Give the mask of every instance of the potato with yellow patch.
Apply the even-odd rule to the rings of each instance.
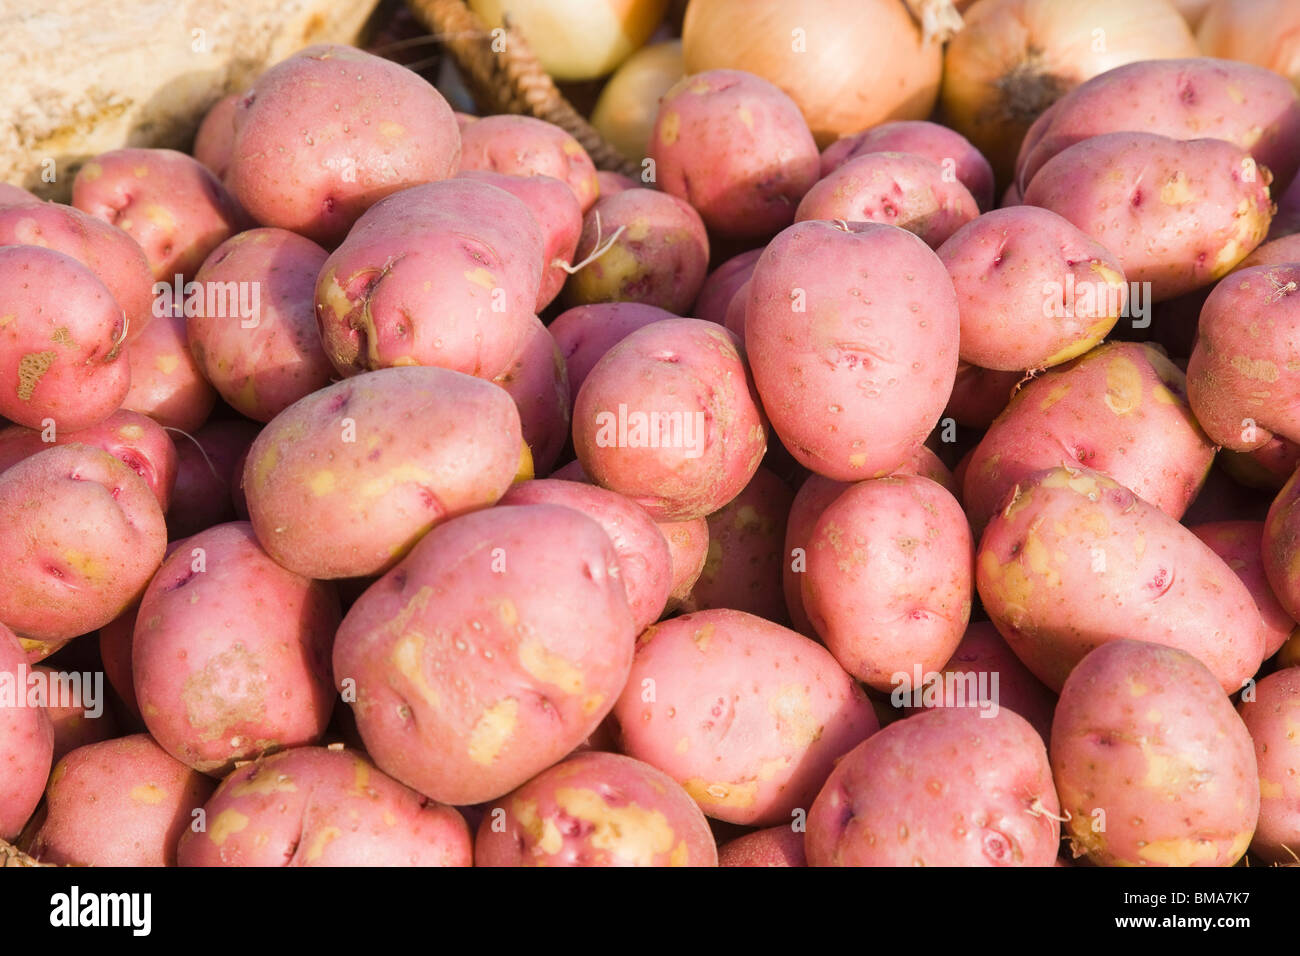
[[[211,251],[245,225],[247,217],[217,177],[195,158],[172,149],[123,148],[98,155],[81,167],[72,184],[72,206],[121,229],[134,238],[146,254],[154,278],[171,284],[177,274],[190,279]]]
[[[1212,441],[1236,452],[1258,449],[1276,437],[1300,442],[1300,264],[1291,263],[1238,270],[1217,284],[1202,309],[1197,338],[1187,369],[1187,390],[1192,409]]]
[[[57,763],[51,776],[46,795],[46,815],[33,837],[30,854],[41,862],[64,865],[113,867],[176,866],[178,841],[194,820],[192,814],[212,795],[215,782],[169,756],[148,734],[137,734],[77,748]]]
[[[685,791],[666,774],[629,756],[592,751],[571,757],[543,772],[489,807],[480,825],[475,844],[476,866],[649,867],[710,867],[718,864],[717,848],[706,819]]]
[[[599,191],[594,163],[577,139],[561,127],[531,116],[501,114],[486,116],[462,129],[460,167],[462,171],[489,171],[519,177],[542,176],[559,180],[569,187],[585,214],[596,201]]]
[[[1251,699],[1244,698],[1238,706],[1239,714],[1253,740],[1257,764],[1261,802],[1258,823],[1251,844],[1251,852],[1268,862],[1278,864],[1294,864],[1300,857],[1300,667],[1292,666],[1277,671],[1258,682]]]
[[[1184,374],[1158,349],[1142,343],[1114,343],[1102,345],[1074,361],[1040,375],[1020,389],[990,427],[971,456],[964,479],[962,500],[977,536],[1017,483],[1045,468],[1075,463],[1107,474],[1174,518],[1180,518],[1205,480],[1214,456],[1214,445],[1202,431],[1186,402]]]
[[[791,820],[792,811],[808,807],[838,759],[878,729],[878,722],[866,695],[822,646],[787,629],[741,611],[717,609],[689,614],[658,624],[640,637],[628,683],[613,712],[620,729],[621,751],[671,775],[709,816],[735,824],[765,826]]]
[[[159,313],[142,334],[132,342],[127,352],[130,369],[130,387],[121,403],[122,407],[147,416],[162,426],[192,433],[205,423],[216,402],[217,394],[204,376],[190,349],[187,332],[187,321],[182,310],[161,309]]]
[[[1060,364],[1086,352],[1104,339],[1126,307],[1128,287],[1119,260],[1101,244],[1052,211],[1033,206],[1018,206],[986,213],[955,232],[936,252],[948,271],[957,294],[960,313],[960,360],[975,366],[998,371],[1035,370]]]
[[[814,221],[792,225],[767,245],[752,275],[745,319],[745,345],[759,395],[778,437],[798,462],[813,471],[841,482],[885,476],[905,462],[938,422],[953,386],[958,360],[959,311],[953,285],[941,261],[918,237],[897,227],[875,223],[836,224]]]
[[[698,213],[683,199],[651,189],[633,188],[599,199],[585,216],[575,255],[576,272],[567,280],[562,299],[570,307],[607,302],[632,302],[655,306],[675,314],[686,315],[706,278],[710,249],[706,228]]]
[[[955,708],[929,711],[891,724],[844,755],[809,809],[804,846],[810,866],[1052,866],[1058,853],[1061,816],[1044,742],[1026,720],[1009,710],[1000,708],[992,717],[977,709]]]
[[[1110,250],[1118,259],[1128,281],[1150,283],[1151,301],[1166,300],[1212,283],[1226,274],[1265,239],[1273,212],[1268,187],[1272,176],[1243,149],[1221,139],[1178,140],[1145,132],[1116,132],[1091,137],[1061,151],[1043,165],[1025,188],[1024,203],[1054,211]]]
[[[734,498],[752,478],[767,448],[766,423],[743,357],[733,335],[712,322],[686,318],[665,320],[637,329],[612,348],[596,363],[577,394],[573,415],[573,444],[582,468],[597,484],[631,497],[657,520],[679,521],[709,515]]]
[[[186,765],[213,776],[225,775],[234,764],[275,750],[317,742],[326,728],[334,701],[330,690],[329,647],[341,614],[333,586],[297,575],[277,565],[258,544],[248,523],[235,522],[214,527],[189,538],[167,558],[145,592],[137,613],[131,652],[135,695],[146,725],[159,746]]]
[[[39,804],[51,769],[54,740],[52,724],[45,707],[27,705],[27,686],[24,680],[27,663],[26,650],[11,630],[0,623],[0,768],[0,840],[14,840]]]
[[[434,525],[449,518],[496,503],[518,473],[523,449],[519,415],[509,395],[497,385],[444,369],[425,367],[383,369],[345,380],[315,392],[281,412],[259,434],[249,451],[242,480],[251,522],[268,553],[284,567],[310,578],[327,579],[377,575],[389,569]]]
[[[344,617],[333,647],[335,685],[354,694],[353,711],[367,751],[382,770],[431,798],[454,805],[472,804],[502,796],[572,751],[597,728],[626,682],[636,637],[614,545],[600,523],[566,506],[540,504],[493,508],[448,521],[429,532],[403,561],[367,589]]]
[[[1212,549],[1176,521],[1111,478],[1088,469],[1059,467],[1040,472],[1017,485],[982,536],[976,560],[976,585],[986,611],[1013,650],[1044,683],[1058,692],[1074,666],[1097,646],[1127,638],[1174,647],[1195,655],[1208,667],[1227,694],[1237,691],[1263,661],[1264,637],[1257,607],[1245,585]]]
[[[464,819],[455,808],[433,802],[382,773],[360,752],[333,747],[301,747],[267,756],[233,770],[205,803],[205,827],[197,831],[190,827],[178,843],[179,866],[347,867],[462,867],[471,865],[472,839]]]
[[[1116,640],[1098,648],[1083,658],[1066,679],[1054,716],[1051,741],[1051,765],[1066,822],[1065,829],[1076,856],[1087,855],[1091,863],[1109,866],[1232,866],[1246,853],[1260,810],[1260,783],[1250,734],[1208,668],[1183,650],[1136,640]]]

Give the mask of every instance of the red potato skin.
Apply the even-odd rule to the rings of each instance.
[[[657,520],[685,520],[713,513],[741,492],[756,471],[767,448],[766,423],[734,336],[714,324],[696,319],[669,319],[646,326],[628,335],[598,360],[577,394],[573,417],[574,448],[583,469],[596,483],[631,497]],[[669,415],[680,412],[682,425],[675,437],[661,419],[662,431],[652,434],[649,424],[638,439],[632,415]],[[621,434],[619,406],[626,410],[627,438]],[[687,436],[686,425],[701,431]]]
[[[523,440],[529,447],[535,475],[544,476],[551,471],[569,439],[571,420],[570,390],[566,364],[556,341],[539,319],[534,318],[520,351],[507,370],[493,381],[510,395],[519,414]]]
[[[14,840],[40,802],[51,769],[54,740],[53,726],[45,709],[41,707],[11,706],[7,704],[0,706],[0,782],[0,840]],[[13,632],[6,626],[0,624],[0,675],[13,684],[15,695],[23,692],[20,677],[27,662],[27,653]]]
[[[706,278],[697,296],[691,311],[693,317],[725,325],[729,306],[741,288],[747,283],[762,252],[762,248],[756,248],[731,257],[715,268]]]
[[[143,720],[135,694],[132,666],[132,648],[137,609],[133,607],[98,630],[99,649],[106,679],[125,706],[128,718],[138,727],[143,727]]]
[[[1211,548],[1177,522],[1108,477],[1088,469],[1053,468],[1022,482],[984,532],[977,554],[976,583],[984,608],[1018,657],[1049,687],[1059,691],[1074,666],[1095,648],[1127,637],[1173,647],[1195,655],[1212,671],[1226,693],[1235,693],[1258,669],[1263,659],[1264,639],[1255,603],[1245,585]]]
[[[740,611],[717,609],[684,615],[657,625],[639,639],[628,683],[613,712],[620,727],[621,751],[670,774],[708,815],[732,824],[767,826],[791,820],[793,812],[810,804],[838,759],[879,728],[876,717],[864,693],[822,646],[789,630]],[[645,700],[645,688],[654,687],[653,700]]]
[[[796,209],[795,220],[868,221],[897,226],[915,234],[936,250],[959,229],[980,215],[979,206],[963,184],[946,178],[943,167],[923,156],[902,152],[870,152],[849,160],[819,181],[806,193]]]
[[[1260,788],[1251,737],[1212,674],[1191,655],[1171,647],[1120,639],[1098,648],[1081,660],[1063,686],[1052,726],[1051,763],[1073,852],[1099,865],[1160,866],[1232,866],[1246,851],[1259,814]]]
[[[709,529],[707,518],[701,517],[677,522],[661,521],[655,522],[668,543],[671,561],[671,586],[667,608],[669,612],[679,610],[688,598],[702,572],[707,559],[709,542]]]
[[[783,593],[787,610],[794,629],[805,636],[816,638],[817,633],[806,612],[802,594],[802,585],[807,567],[807,555],[817,523],[827,508],[851,485],[844,482],[837,482],[813,473],[800,486],[792,500],[787,519],[782,571]]]
[[[216,784],[168,755],[145,733],[86,745],[70,753],[55,766],[46,792],[47,815],[33,838],[30,855],[46,864],[112,867],[151,867],[176,866],[178,841],[193,821],[192,813],[208,799]]]
[[[651,133],[647,154],[654,162],[660,188],[696,207],[711,233],[732,238],[757,238],[773,234],[792,223],[795,206],[817,180],[819,169],[818,149],[794,100],[759,76],[734,70],[709,70],[683,78],[664,94]]]
[[[400,866],[468,867],[472,861],[472,839],[465,820],[455,808],[433,802],[382,773],[361,753],[336,747],[301,747],[264,757],[231,772],[204,804],[207,826],[201,833],[190,828],[180,837],[176,860],[180,866],[363,867]]]
[[[1264,638],[1264,659],[1270,658],[1278,652],[1296,630],[1296,621],[1285,611],[1272,591],[1266,575],[1263,561],[1264,523],[1260,521],[1224,521],[1189,526],[1189,530],[1212,549],[1236,574],[1249,591],[1259,611],[1260,625]]]
[[[198,430],[207,420],[216,402],[217,393],[205,378],[191,351],[187,335],[187,321],[183,314],[164,314],[156,316],[145,331],[126,349],[130,372],[130,387],[121,403],[122,407],[147,416],[162,426],[192,433]]]
[[[154,279],[171,282],[177,274],[189,279],[212,250],[248,223],[246,216],[216,176],[200,162],[185,153],[167,149],[126,148],[101,154],[81,167],[73,181],[71,205],[128,233],[144,250]]]
[[[746,315],[745,346],[762,404],[781,442],[802,465],[831,479],[849,481],[885,476],[902,464],[938,421],[951,391],[957,366],[958,308],[951,281],[937,256],[918,237],[896,227],[871,223],[852,223],[848,231],[827,222],[805,222],[786,229],[768,245],[753,272]]]
[[[548,327],[563,355],[566,363],[571,402],[594,366],[607,351],[632,332],[652,323],[675,317],[673,313],[659,307],[635,302],[609,302],[578,306],[559,314]]]
[[[751,281],[746,281],[737,291],[728,304],[723,320],[723,325],[738,338],[743,348],[746,321],[751,285]]]
[[[616,866],[679,866],[712,867],[718,864],[717,846],[703,814],[684,791],[669,776],[644,763],[616,754],[589,751],[572,757],[547,770],[495,803],[482,818],[475,845],[475,865],[494,867],[537,866],[597,867]]]
[[[642,187],[643,183],[638,180],[619,173],[601,170],[597,170],[598,196],[607,196],[615,194],[625,189]]]
[[[1258,822],[1251,844],[1251,851],[1266,862],[1277,864],[1293,864],[1300,853],[1300,707],[1300,667],[1292,666],[1277,671],[1259,681],[1252,701],[1244,700],[1238,704],[1238,711],[1254,743],[1261,803]]]
[[[312,744],[323,735],[333,705],[329,669],[330,642],[340,619],[339,601],[331,585],[301,577],[276,565],[259,545],[248,522],[231,522],[190,536],[163,564],[141,599],[132,642],[132,673],[137,701],[150,734],[172,757],[203,773],[219,777],[229,772],[235,764],[281,748]]]
[[[1300,464],[1300,444],[1275,436],[1265,445],[1244,454],[1221,449],[1215,460],[1237,481],[1248,487],[1264,489],[1273,492],[1279,491]]]
[[[985,431],[1006,407],[1026,376],[1023,372],[1015,371],[1000,372],[981,368],[967,363],[959,363],[951,395],[942,417],[951,417],[959,425]]]
[[[1269,240],[1258,247],[1238,265],[1235,271],[1266,265],[1283,265],[1289,263],[1300,262],[1300,234],[1292,233],[1276,237],[1270,236]],[[1289,192],[1300,196],[1300,188],[1293,186]],[[1279,221],[1275,217],[1274,225]]]
[[[1262,560],[1268,582],[1279,604],[1292,619],[1300,620],[1300,527],[1300,481],[1297,481],[1298,470],[1276,496],[1268,510],[1264,522],[1262,546]]]
[[[718,866],[723,867],[807,867],[807,862],[804,847],[804,833],[794,831],[790,825],[781,825],[759,830],[731,840],[718,847]]]
[[[809,810],[804,846],[810,866],[1053,866],[1059,845],[1059,805],[1042,739],[1025,719],[1005,708],[989,719],[974,709],[935,709],[891,724],[843,756]]]
[[[22,187],[6,183],[0,183],[0,206],[25,205],[38,204],[43,201]]]
[[[235,105],[231,156],[224,183],[239,202],[260,224],[287,229],[327,246],[337,244],[361,214],[385,196],[414,185],[446,179],[457,172],[461,137],[450,107],[437,90],[417,74],[397,64],[347,46],[319,45],[304,49],[266,71]]]
[[[336,684],[355,681],[354,715],[368,752],[382,770],[433,799],[460,807],[498,798],[563,758],[587,738],[610,710],[627,679],[635,637],[613,543],[599,523],[567,507],[543,504],[494,508],[455,519],[430,531],[404,560],[374,584],[354,603],[336,634],[333,659]]]
[[[236,513],[232,506],[232,488],[242,480],[243,470],[239,466],[249,447],[260,431],[258,425],[242,419],[211,421],[192,435],[173,435],[177,458],[177,474],[170,507],[166,515],[169,540],[181,539],[216,525],[235,520]]]
[[[192,156],[207,168],[220,180],[224,178],[229,166],[233,150],[235,113],[243,93],[229,93],[220,99],[208,110],[199,126],[192,148]]]
[[[876,690],[891,691],[900,672],[910,680],[916,665],[924,672],[939,670],[961,642],[971,614],[973,545],[966,519],[954,497],[929,479],[907,476],[857,483],[835,498],[817,520],[808,545],[807,570],[801,581],[803,607],[814,629],[844,669]]]
[[[73,694],[69,704],[61,704],[53,700],[47,701],[45,707],[54,731],[54,748],[53,759],[56,763],[68,753],[81,747],[120,736],[116,720],[106,700],[101,698],[97,703],[101,711],[97,718],[88,714],[85,699],[88,695],[83,691]],[[58,670],[42,665],[37,665],[31,670],[45,673],[48,679],[57,679]]]
[[[534,117],[502,114],[486,116],[462,128],[460,166],[461,171],[488,171],[519,177],[543,176],[563,182],[579,202],[581,213],[586,213],[596,201],[600,191],[594,163],[578,141],[561,127]]]

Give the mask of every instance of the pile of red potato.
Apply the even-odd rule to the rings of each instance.
[[[978,0],[945,54],[935,40],[928,100],[848,130],[830,128],[758,69],[695,68],[645,101],[640,179],[600,172],[572,134],[534,118],[458,114],[436,87],[398,64],[352,47],[309,47],[211,109],[192,151],[120,148],[80,167],[68,206],[0,185],[0,416],[0,760],[0,835],[46,863],[209,866],[352,865],[1267,865],[1300,861],[1300,239],[1300,96],[1282,72],[1177,48],[1116,60],[1064,85],[997,159],[961,121],[960,45],[1031,0]],[[112,700],[91,699],[102,671]]]

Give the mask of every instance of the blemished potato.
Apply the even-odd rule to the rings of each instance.
[[[1244,854],[1254,832],[1260,804],[1260,786],[1250,734],[1209,670],[1193,656],[1176,648],[1133,640],[1116,640],[1097,648],[1080,661],[1063,684],[1052,727],[1051,764],[1073,852],[1099,865],[1162,866],[1231,866]]]
[[[393,62],[348,46],[318,45],[307,48],[267,70],[237,102],[225,184],[242,206],[262,225],[281,227],[328,246],[339,242],[362,213],[385,196],[410,186],[445,179],[457,172],[460,153],[460,133],[448,103],[434,87],[417,74]]]
[[[599,190],[594,163],[579,142],[567,131],[551,123],[529,116],[503,114],[486,116],[461,130],[460,170],[484,170],[521,177],[544,176],[559,180],[569,187],[584,213],[596,202]]]
[[[698,211],[711,232],[734,238],[755,238],[772,235],[792,223],[795,207],[818,178],[820,159],[814,139],[796,103],[776,86],[756,75],[735,70],[709,70],[682,78],[662,97],[647,149],[661,190],[686,200]]]
[[[37,246],[0,246],[0,293],[4,300],[4,322],[0,329],[0,413],[13,422],[32,428],[47,428],[51,425],[70,431],[90,427],[104,420],[122,404],[130,384],[130,370],[123,348],[125,325],[122,313],[108,288],[88,268],[66,254]]]
[[[202,375],[231,407],[246,417],[265,423],[293,402],[330,383],[335,372],[322,347],[315,316],[315,281],[329,254],[314,242],[282,229],[262,228],[245,231],[223,242],[202,262],[194,281],[202,288],[219,294],[204,297],[203,307],[186,318],[186,337],[194,360]]]
[[[205,828],[189,828],[180,838],[177,856],[180,866],[365,867],[394,866],[470,866],[472,853],[471,834],[458,810],[430,801],[378,770],[362,753],[335,747],[298,747],[258,759],[229,773],[205,803]]]
[[[189,347],[186,318],[182,312],[167,311],[155,317],[148,328],[125,349],[130,371],[130,386],[120,406],[145,415],[164,427],[193,433],[206,422],[216,402],[217,393],[205,378]]]
[[[962,499],[975,532],[979,535],[1015,485],[1041,469],[1075,463],[1107,474],[1174,518],[1181,517],[1205,480],[1215,449],[1188,407],[1184,374],[1153,345],[1120,342],[1102,345],[1074,361],[1040,375],[1022,387],[984,435],[971,458],[965,476]]]
[[[1011,371],[1050,367],[1075,358],[1100,343],[1113,327],[1127,305],[1128,286],[1118,259],[1101,244],[1053,212],[1034,206],[1020,206],[988,212],[960,228],[937,251],[951,278],[958,297],[960,316],[960,361],[990,370]]]
[[[1201,56],[1193,59],[1151,59],[1122,65],[1092,78],[1072,90],[1055,103],[1048,120],[1034,125],[1023,141],[1017,163],[1017,182],[1027,185],[1048,160],[1073,144],[1099,134],[1135,130],[1177,139],[1213,138],[1227,141],[1249,152],[1255,162],[1272,172],[1276,192],[1287,188],[1300,165],[1300,98],[1286,79],[1260,66]]]
[[[614,710],[622,752],[666,772],[684,788],[708,816],[736,824],[764,826],[791,821],[794,810],[808,807],[838,759],[879,728],[865,694],[822,646],[787,629],[741,611],[718,609],[688,614],[660,623],[639,638],[628,683]]]
[[[235,113],[242,93],[235,92],[225,95],[209,108],[197,130],[192,149],[192,156],[205,166],[220,180],[224,178],[230,163],[234,138],[234,123]]]
[[[909,681],[918,666],[922,672],[938,671],[954,653],[965,631],[971,614],[973,545],[968,524],[958,502],[937,483],[922,477],[900,476],[857,483],[835,498],[818,518],[807,547],[807,569],[801,580],[802,605],[810,623],[844,670],[881,692],[893,689],[900,673]]]
[[[132,669],[136,699],[151,736],[171,756],[202,773],[223,777],[235,764],[278,749],[315,743],[325,731],[333,704],[329,665],[330,644],[341,615],[337,596],[329,583],[311,580],[278,566],[259,545],[247,522],[219,525],[190,537],[165,560],[142,597],[132,641]]]
[[[27,652],[10,629],[0,623],[0,770],[0,839],[13,841],[40,802],[51,769],[54,740],[53,726],[44,707],[26,707],[26,688],[21,680],[27,663]]]
[[[114,713],[103,696],[96,696],[95,689],[89,680],[78,679],[75,683],[53,668],[37,664],[31,671],[44,674],[47,688],[59,688],[57,694],[52,690],[44,705],[54,731],[54,746],[53,759],[56,763],[71,751],[87,745],[119,737],[120,733]]]
[[[707,559],[709,540],[709,529],[706,517],[679,521],[658,521],[657,525],[668,543],[671,560],[671,586],[667,609],[673,611],[680,609],[689,596],[702,572]]]
[[[1005,408],[1026,377],[1023,371],[993,371],[966,363],[959,363],[952,391],[943,416],[950,417],[959,425],[985,431]]]
[[[1297,628],[1296,622],[1282,607],[1273,593],[1266,575],[1263,556],[1264,522],[1238,520],[1189,525],[1189,530],[1210,547],[1236,574],[1249,591],[1259,611],[1260,625],[1264,638],[1264,659],[1270,658],[1278,652]]]
[[[857,222],[866,221],[897,226],[915,234],[933,248],[938,248],[960,228],[979,216],[979,206],[962,183],[946,175],[943,167],[923,156],[904,152],[870,152],[849,160],[816,183],[803,197],[796,210],[795,221],[820,220]]]
[[[453,179],[401,191],[369,209],[327,260],[318,278],[316,292],[317,318],[326,353],[340,374],[347,375],[393,366],[416,364],[437,366],[490,379],[502,373],[519,350],[534,312],[541,284],[544,237],[535,217],[524,202],[502,189],[472,179]]]
[[[1210,294],[1201,313],[1197,340],[1187,367],[1187,390],[1190,406],[1209,437],[1217,444],[1235,451],[1251,451],[1277,437],[1300,442],[1300,367],[1293,358],[1300,352],[1300,262],[1241,269],[1221,280]]]
[[[193,434],[177,434],[173,436],[177,459],[177,473],[171,500],[166,516],[169,539],[173,541],[237,518],[232,501],[232,488],[237,488],[243,476],[242,461],[259,430],[257,424],[241,419],[227,419],[209,422]]]
[[[1053,866],[1060,837],[1059,806],[1043,740],[1026,720],[1006,708],[987,718],[975,709],[953,708],[929,711],[891,724],[865,740],[841,759],[809,810],[804,845],[810,866]]]
[[[1221,139],[1176,140],[1146,132],[1118,132],[1094,136],[1065,149],[1046,162],[1024,189],[1024,203],[1051,209],[1116,254],[1128,281],[1150,283],[1151,301],[1166,300],[1209,284],[1225,275],[1265,239],[1271,218],[1270,175],[1241,148]]]
[[[571,399],[566,364],[557,342],[540,319],[533,318],[521,349],[507,370],[492,381],[510,394],[519,414],[523,439],[531,455],[534,474],[544,476],[550,472],[569,440],[571,420]]]
[[[167,511],[177,476],[178,460],[176,448],[167,433],[154,421],[135,412],[120,409],[90,428],[64,432],[56,428],[31,429],[16,425],[0,429],[0,471],[54,445],[76,443],[96,447],[109,453],[129,467],[147,483],[163,512]]]
[[[762,252],[762,248],[756,248],[729,258],[708,274],[697,296],[691,311],[693,317],[724,324],[732,301],[742,287],[747,283]]]
[[[731,840],[718,847],[718,866],[723,867],[807,867],[807,862],[804,847],[804,833],[794,830],[789,824],[762,829]]]
[[[1292,666],[1275,672],[1259,681],[1252,700],[1243,700],[1238,706],[1238,712],[1253,741],[1258,772],[1260,806],[1258,822],[1251,844],[1252,852],[1269,863],[1294,864],[1300,855],[1300,667]]]
[[[593,485],[564,480],[535,480],[515,484],[501,499],[498,506],[541,504],[551,504],[571,508],[598,521],[609,536],[618,557],[619,572],[633,619],[635,631],[639,634],[656,621],[664,611],[672,584],[672,562],[667,540],[643,508],[622,495]]]
[[[640,761],[617,754],[591,752],[576,755],[545,771],[490,807],[480,824],[475,845],[475,863],[479,866],[687,866],[717,866],[717,847],[704,816],[685,791],[664,773]]]
[[[333,672],[339,690],[351,687],[352,707],[365,748],[381,770],[431,798],[452,805],[472,804],[501,797],[564,757],[592,733],[613,706],[628,677],[635,635],[613,542],[598,522],[568,507],[540,504],[493,508],[453,519],[432,529],[399,564],[366,590],[345,616],[334,643]]]
[[[366,373],[317,391],[284,410],[259,433],[248,454],[242,481],[251,521],[261,544],[279,564],[299,574],[316,579],[373,576],[390,569],[428,529],[445,519],[494,504],[509,487],[518,470],[523,446],[518,413],[509,395],[497,385],[444,369],[413,366]]]
[[[211,796],[215,782],[169,756],[148,734],[137,734],[80,747],[59,761],[51,774],[46,796],[47,813],[32,841],[31,856],[45,863],[82,866],[135,867],[176,866],[178,841],[193,821],[192,813]]]
[[[577,394],[573,415],[573,442],[581,466],[596,483],[631,497],[657,520],[683,520],[710,514],[735,497],[752,478],[766,450],[766,424],[747,369],[733,336],[713,323],[695,319],[668,319],[643,327],[624,338],[596,363]]]
[[[989,523],[978,548],[975,581],[985,610],[1017,655],[1050,688],[1059,691],[1074,666],[1096,647],[1126,638],[1174,647],[1199,657],[1227,693],[1234,693],[1257,671],[1263,659],[1264,639],[1255,603],[1245,585],[1214,551],[1178,522],[1109,477],[1085,468],[1055,467],[1021,481]]]
[[[594,365],[607,351],[633,331],[655,322],[676,317],[672,313],[659,307],[636,302],[607,302],[574,307],[558,315],[547,327],[565,359],[571,402]]]
[[[799,464],[834,480],[851,481],[887,475],[906,460],[937,423],[951,391],[957,366],[959,317],[955,292],[941,261],[918,237],[894,226],[857,222],[846,227],[814,221],[792,225],[768,244],[751,277],[746,320],[745,345],[758,393],[775,432]]]
[[[0,578],[0,620],[18,634],[32,664],[45,658],[71,639],[109,623],[137,599],[162,561],[167,534],[159,505],[148,485],[132,469],[105,451],[87,445],[71,444],[47,448],[0,473],[0,558],[7,572]]]
[[[172,149],[125,148],[98,155],[79,169],[72,185],[72,206],[119,228],[131,235],[145,252],[154,279],[172,283],[175,276],[192,277],[209,253],[243,226],[247,218],[217,177],[198,160]]]
[[[686,201],[668,193],[636,188],[599,199],[584,216],[582,232],[575,254],[575,271],[569,278],[562,296],[565,305],[574,306],[603,302],[638,302],[659,307],[675,314],[686,314],[704,282],[709,260],[709,240],[701,216]]]
[[[994,199],[994,173],[987,159],[962,135],[937,123],[921,120],[901,120],[881,124],[840,139],[828,146],[821,154],[820,174],[823,179],[845,163],[862,155],[880,152],[901,152],[922,156],[948,170],[970,193],[982,211],[992,208]]]

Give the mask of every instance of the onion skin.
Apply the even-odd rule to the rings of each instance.
[[[794,3],[789,0],[690,0],[683,27],[683,52],[687,74],[713,69],[736,69],[758,74],[783,90],[799,105],[820,149],[841,137],[892,120],[929,118],[937,98],[942,64],[941,42],[925,38],[902,0],[820,0],[815,4]]]
[[[1284,76],[1300,90],[1300,6],[1293,0],[1213,0],[1205,11],[1196,35],[1202,51],[1208,56],[1237,60],[1267,68]]]

